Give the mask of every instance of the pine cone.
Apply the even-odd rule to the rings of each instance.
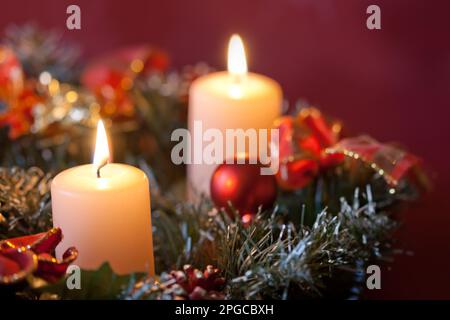
[[[225,284],[225,280],[221,275],[220,270],[210,265],[203,271],[194,268],[190,265],[185,265],[182,270],[174,270],[168,273],[163,273],[160,278],[160,282],[149,281],[148,278],[135,284],[132,289],[124,294],[124,299],[147,299],[170,300],[221,300],[225,298],[223,291]]]
[[[184,291],[184,296],[191,300],[223,299],[224,295],[220,291],[224,288],[225,280],[220,274],[220,270],[210,265],[208,265],[204,271],[196,269],[190,265],[184,265],[183,270],[171,271],[167,276],[167,281],[174,280]]]

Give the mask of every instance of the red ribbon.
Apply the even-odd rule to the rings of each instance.
[[[327,154],[342,154],[362,161],[368,164],[373,169],[377,171],[391,186],[396,186],[401,179],[412,169],[420,164],[419,158],[401,149],[389,144],[383,144],[368,136],[361,136],[351,138],[343,139],[333,146],[327,149]]]
[[[296,117],[290,116],[281,117],[274,126],[279,129],[280,141],[279,147],[280,165],[280,169],[277,175],[277,181],[281,188],[288,190],[294,190],[302,188],[309,184],[317,175],[319,171],[338,164],[343,161],[343,155],[333,154],[329,154],[325,152],[326,148],[334,144],[338,141],[341,127],[338,122],[334,122],[328,123],[317,108],[304,108]]]
[[[341,123],[333,121],[327,121],[316,108],[304,108],[296,117],[290,116],[285,116],[278,119],[275,125],[279,130],[280,138],[279,150],[280,162],[280,169],[277,175],[277,181],[281,188],[288,190],[294,190],[302,188],[309,184],[321,171],[340,164],[346,156],[363,161],[382,176],[390,185],[394,186],[414,168],[418,166],[420,162],[417,157],[399,148],[389,144],[383,144],[367,136],[348,138],[340,140]]]

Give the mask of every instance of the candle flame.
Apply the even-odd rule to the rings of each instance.
[[[242,76],[247,73],[247,65],[245,51],[244,46],[242,40],[239,35],[233,34],[230,39],[228,49],[228,69],[229,73],[233,75]]]
[[[102,120],[99,120],[97,126],[97,131],[95,149],[93,163],[97,168],[99,168],[104,165],[108,162],[110,156],[107,137],[105,128]]]

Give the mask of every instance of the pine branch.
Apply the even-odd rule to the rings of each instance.
[[[50,176],[39,169],[34,167],[26,170],[15,167],[11,168],[4,168],[0,167],[0,239],[3,239],[27,235],[46,231],[52,226],[51,217],[50,188]]]
[[[222,271],[228,285],[227,289],[228,297],[234,299],[253,299],[272,298],[279,299],[322,296],[327,294],[343,284],[333,285],[333,280],[346,279],[344,294],[349,295],[349,289],[355,285],[355,273],[365,263],[383,258],[390,248],[390,236],[396,224],[385,212],[378,210],[376,204],[372,199],[370,186],[365,193],[354,192],[355,197],[351,205],[341,197],[341,208],[336,214],[325,210],[318,214],[312,226],[294,224],[276,208],[271,212],[260,212],[249,227],[244,226],[239,220],[232,221],[225,212],[215,210],[208,200],[204,199],[199,205],[186,207],[180,203],[175,210],[159,209],[153,220],[156,227],[157,256],[171,257],[163,263],[175,268],[187,261],[201,267],[210,264],[217,265]]]

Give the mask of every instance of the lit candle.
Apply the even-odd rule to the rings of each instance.
[[[198,142],[194,128],[194,123],[201,121],[203,132],[211,128],[219,129],[225,137],[225,129],[270,129],[275,119],[280,116],[282,103],[282,91],[280,85],[275,81],[263,75],[248,72],[244,48],[241,38],[237,35],[233,35],[230,40],[228,50],[228,71],[212,73],[197,79],[192,83],[190,90],[189,113],[189,128],[194,144],[192,148],[204,148]],[[189,199],[194,199],[202,193],[209,195],[210,181],[213,172],[217,164],[194,163],[187,166]]]
[[[150,200],[148,180],[144,172],[134,167],[123,164],[108,163],[109,157],[108,141],[103,123],[99,121],[97,132],[97,137],[93,164],[79,166],[63,171],[54,178],[51,187],[53,222],[54,226],[62,229],[64,237],[56,252],[59,258],[64,248],[75,246],[80,253],[75,263],[82,268],[89,269],[95,269],[105,262],[109,262],[114,271],[120,274],[135,272],[147,272],[154,275],[154,267]]]

